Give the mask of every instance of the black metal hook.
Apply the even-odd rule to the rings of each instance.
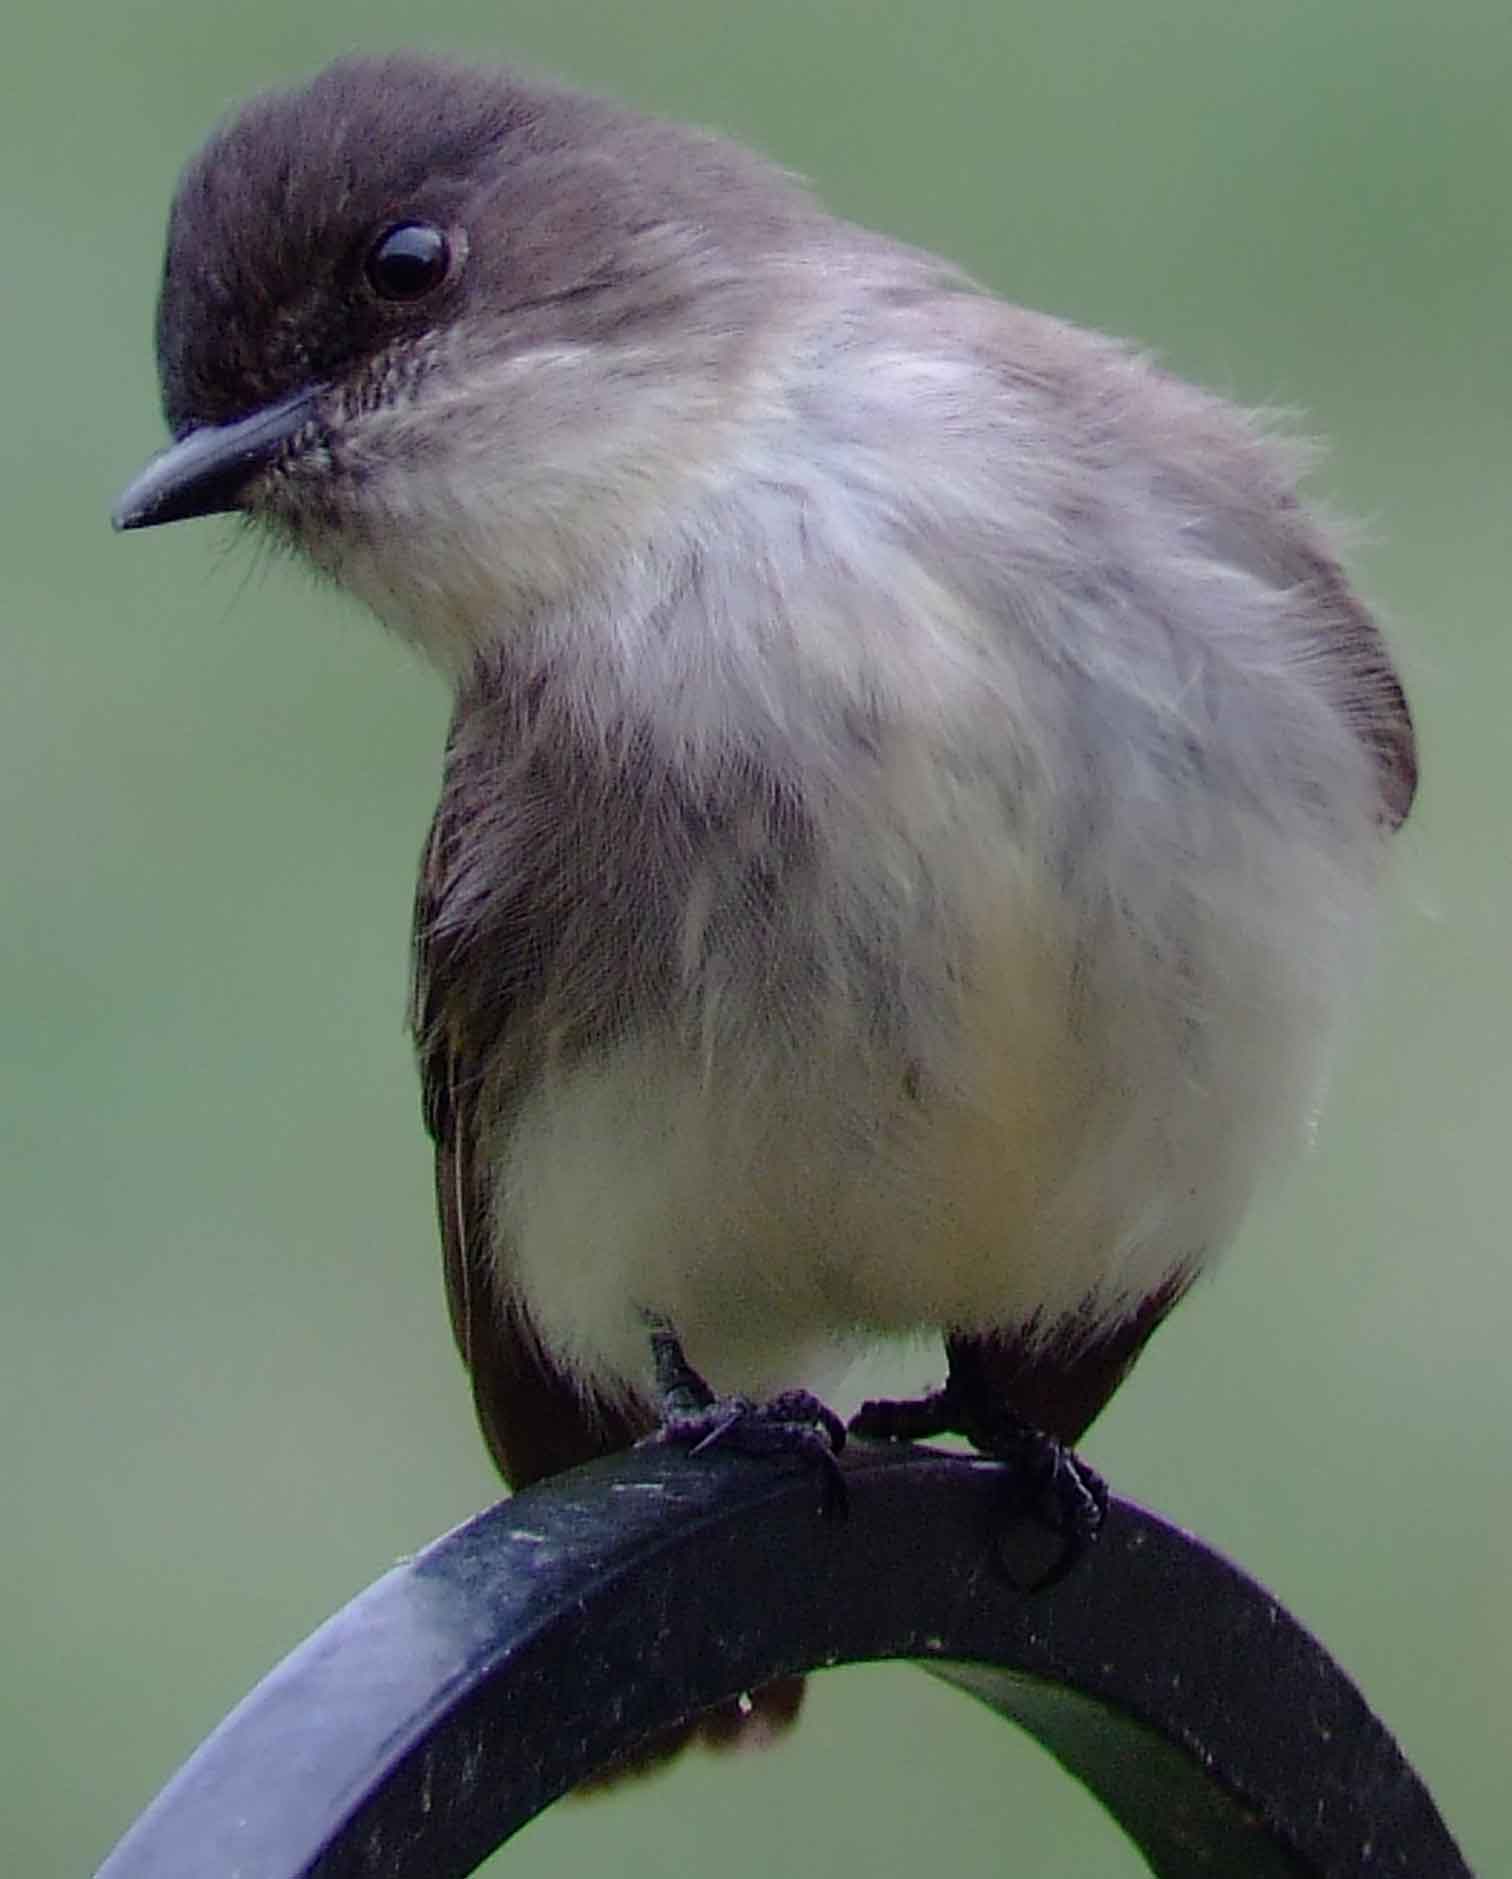
[[[1013,1507],[1002,1468],[975,1457],[857,1443],[845,1454],[849,1517],[820,1518],[811,1473],[782,1463],[644,1447],[560,1476],[487,1510],[379,1580],[298,1647],[208,1738],[110,1855],[98,1879],[459,1879],[568,1788],[691,1715],[778,1676],[856,1661],[911,1658],[1021,1724],[1103,1801],[1163,1879],[1470,1878],[1427,1791],[1346,1674],[1262,1588],[1191,1536],[1115,1496],[1101,1537],[1062,1579],[1027,1593],[1025,1562],[1045,1557],[1044,1530]]]

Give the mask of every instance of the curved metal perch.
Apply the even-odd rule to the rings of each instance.
[[[1163,1879],[1209,1876],[1470,1879],[1468,1870],[1426,1791],[1343,1671],[1261,1588],[1196,1540],[1115,1498],[1102,1537],[1057,1584],[1029,1592],[1055,1548],[1044,1528],[1012,1507],[1003,1470],[978,1458],[856,1444],[845,1457],[849,1518],[821,1518],[812,1473],[786,1464],[645,1448],[595,1463],[492,1507],[379,1580],[301,1645],[210,1736],[106,1860],[98,1879],[458,1879],[573,1784],[682,1719],[778,1675],[862,1660],[911,1658],[1021,1724],[1105,1803]]]

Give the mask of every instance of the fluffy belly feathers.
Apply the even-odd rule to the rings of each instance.
[[[1102,972],[1087,969],[1089,934],[1028,907],[998,905],[965,971],[942,958],[930,1022],[877,1039],[873,1012],[838,992],[804,1037],[785,1024],[766,1036],[743,1021],[736,1042],[669,1024],[537,1077],[492,1143],[495,1227],[511,1274],[546,1345],[584,1380],[612,1390],[646,1385],[645,1309],[676,1323],[691,1359],[719,1389],[768,1390],[810,1377],[868,1334],[1035,1326],[1043,1337],[1084,1336],[1117,1320],[1228,1238],[1279,1123],[1296,1121],[1307,1048],[1279,991],[1250,987],[1251,1022],[1213,1043],[1194,1028],[1193,988],[1175,967],[1130,966],[1128,935],[1102,936]],[[1285,1038],[1269,1037],[1245,1060],[1263,1004],[1283,1020]]]

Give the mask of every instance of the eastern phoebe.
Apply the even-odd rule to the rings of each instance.
[[[1361,969],[1387,840],[1415,789],[1413,727],[1386,648],[1297,492],[1298,455],[1253,417],[1169,376],[1127,346],[1000,302],[936,258],[828,215],[795,179],[729,142],[507,72],[402,57],[347,61],[235,114],[187,168],[173,207],[156,335],[171,445],[122,496],[119,528],[240,510],[360,598],[442,668],[457,702],[417,904],[414,1008],[454,1324],[492,1455],[517,1486],[645,1434],[669,1396],[675,1435],[825,1451],[839,1428],[797,1384],[868,1336],[931,1328],[945,1335],[951,1379],[933,1398],[863,1412],[874,1434],[961,1430],[1000,1453],[1079,1439],[1171,1304],[1232,1234],[1261,1171],[1307,1132],[1338,1004]]]

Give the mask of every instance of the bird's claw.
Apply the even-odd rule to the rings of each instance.
[[[963,1434],[981,1454],[1004,1464],[1011,1473],[1014,1514],[1031,1516],[1054,1542],[1053,1554],[1018,1530],[1003,1542],[1004,1563],[1024,1589],[1042,1590],[1063,1578],[1097,1539],[1105,1517],[1109,1493],[1103,1480],[1066,1445],[997,1406],[977,1401],[953,1378],[942,1388],[916,1399],[867,1401],[850,1423],[850,1433],[868,1440],[916,1442],[947,1434]]]
[[[844,1513],[848,1497],[837,1457],[846,1442],[845,1423],[824,1404],[808,1392],[791,1391],[761,1402],[741,1396],[713,1397],[697,1408],[668,1407],[650,1441],[682,1448],[695,1455],[719,1448],[754,1457],[792,1455],[819,1469],[824,1512]]]

